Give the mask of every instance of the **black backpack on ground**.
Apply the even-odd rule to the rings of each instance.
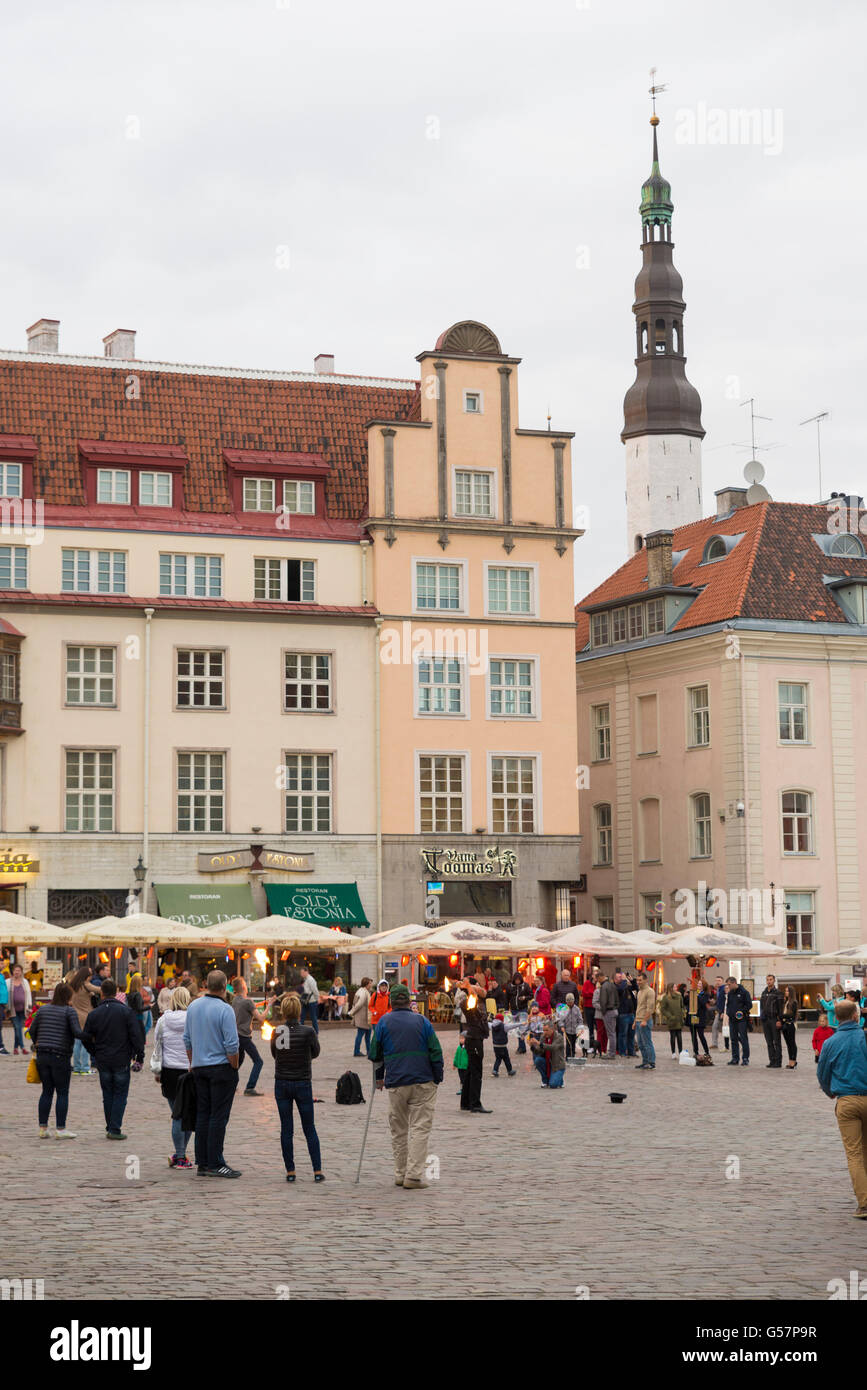
[[[339,1077],[336,1088],[336,1103],[342,1105],[352,1105],[365,1103],[361,1082],[358,1074],[352,1071],[346,1071]]]

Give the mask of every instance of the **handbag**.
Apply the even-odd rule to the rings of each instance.
[[[41,1077],[38,1069],[37,1060],[35,1055],[31,1055],[28,1066],[26,1076],[26,1082],[30,1084],[41,1084]]]
[[[456,1049],[453,1061],[453,1066],[459,1070],[464,1070],[468,1069],[468,1054],[466,1049],[463,1045],[459,1045]]]

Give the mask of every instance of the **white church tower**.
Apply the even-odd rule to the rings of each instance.
[[[628,554],[641,548],[647,535],[655,530],[671,530],[702,518],[701,442],[703,438],[700,397],[685,374],[683,283],[672,261],[671,221],[673,210],[670,185],[660,174],[656,134],[659,118],[654,113],[650,121],[653,128],[653,162],[650,176],[643,186],[640,208],[643,234],[642,249],[643,264],[635,282],[636,379],[624,399],[624,427],[621,435],[626,451],[626,487]]]

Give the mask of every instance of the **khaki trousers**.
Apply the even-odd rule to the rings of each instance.
[[[851,1180],[858,1203],[859,1209],[867,1210],[867,1095],[847,1095],[836,1098],[835,1112],[847,1160]]]
[[[387,1091],[389,1099],[389,1124],[391,1133],[394,1161],[395,1179],[419,1181],[423,1179],[428,1150],[428,1142],[433,1123],[436,1100],[437,1084],[432,1082],[395,1087]]]

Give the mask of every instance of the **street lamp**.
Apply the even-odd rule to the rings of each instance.
[[[137,885],[138,885],[137,892],[140,893],[147,876],[147,867],[144,865],[141,853],[133,870],[134,877]]]

